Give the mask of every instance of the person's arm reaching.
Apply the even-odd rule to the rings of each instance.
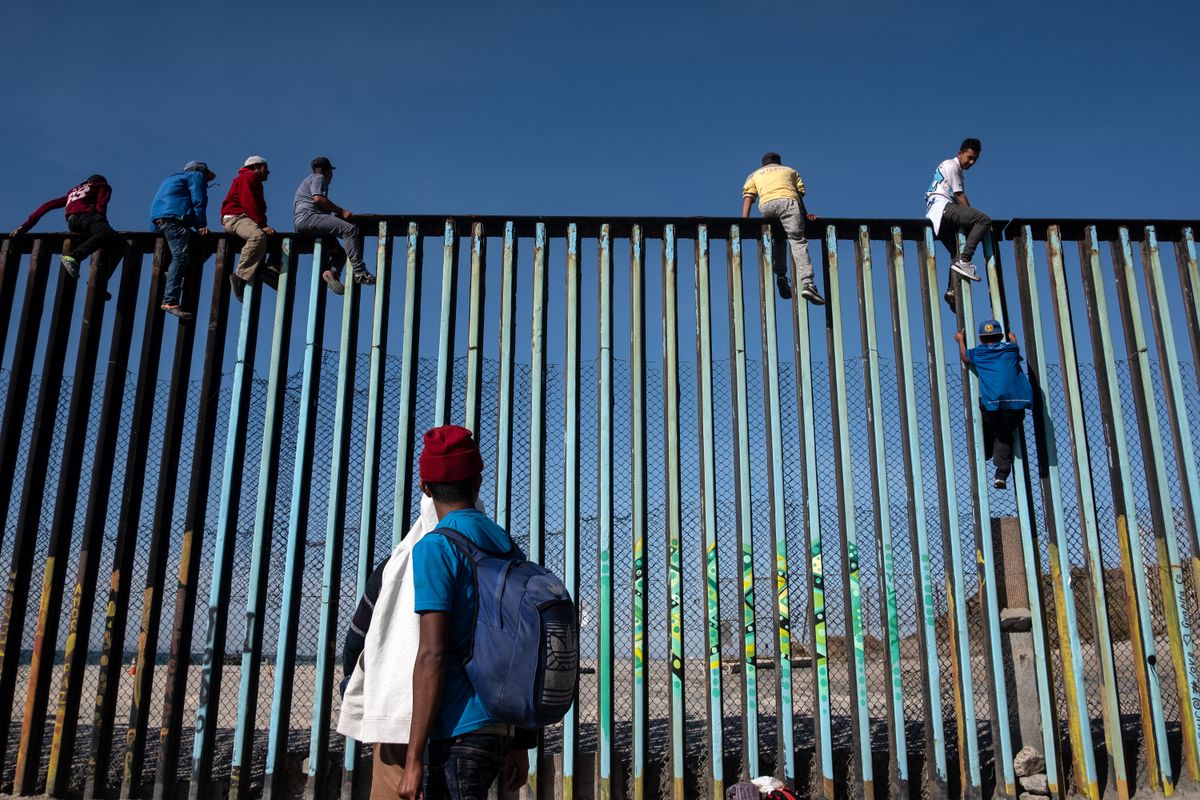
[[[960,360],[964,364],[970,364],[970,360],[967,351],[965,340],[965,331],[961,330],[954,333],[954,338],[958,344]]]
[[[746,195],[743,197],[742,218],[748,218],[754,201],[754,196]]]
[[[97,189],[96,208],[97,212],[103,216],[106,216],[108,203],[111,197],[112,191],[111,186],[107,184],[103,184]]]
[[[970,207],[969,201],[964,191],[954,192],[955,201],[957,204]]]
[[[353,215],[352,213],[329,200],[327,196],[317,194],[313,194],[313,202],[315,206],[323,211],[334,214],[344,219],[349,220]]]
[[[28,218],[28,219],[12,232],[13,236],[21,235],[29,230],[36,225],[39,220],[47,213],[52,210],[65,207],[67,203],[67,195],[48,201],[37,208]]]
[[[424,756],[442,693],[445,670],[453,656],[450,641],[450,612],[430,611],[421,614],[420,629],[420,642],[413,670],[413,711],[404,774],[397,793],[402,800],[417,800],[421,797],[424,777]]]
[[[207,219],[207,187],[204,173],[193,171],[188,180],[191,204],[191,212],[196,224],[198,235],[204,235],[208,234]]]

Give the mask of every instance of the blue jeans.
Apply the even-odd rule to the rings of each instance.
[[[502,734],[476,732],[429,743],[424,788],[425,800],[487,800],[489,789],[496,780],[512,743],[512,737]]]
[[[176,218],[160,218],[154,222],[158,230],[163,234],[168,246],[170,258],[162,304],[169,305],[180,305],[182,293],[183,274],[189,263],[189,246],[193,231]]]

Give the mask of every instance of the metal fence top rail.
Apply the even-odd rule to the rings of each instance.
[[[360,214],[353,218],[368,233],[381,222],[388,222],[392,236],[402,236],[408,224],[415,223],[425,236],[444,235],[446,222],[453,219],[456,237],[470,236],[476,223],[481,225],[484,237],[503,237],[509,224],[517,238],[533,238],[540,223],[549,238],[566,237],[570,225],[575,225],[577,237],[588,238],[598,237],[602,225],[608,225],[610,237],[627,239],[635,225],[640,226],[643,239],[660,239],[666,226],[674,225],[676,240],[696,239],[700,225],[707,226],[707,236],[710,241],[728,239],[731,229],[737,225],[742,241],[760,240],[764,226],[769,224],[777,237],[783,234],[781,224],[758,217],[686,217],[453,215],[382,215]],[[1016,238],[1022,228],[1028,226],[1036,241],[1045,241],[1048,226],[1058,225],[1061,240],[1081,241],[1086,227],[1095,226],[1100,242],[1117,239],[1119,229],[1126,228],[1131,241],[1141,241],[1146,227],[1153,226],[1160,242],[1178,242],[1183,230],[1200,228],[1200,220],[1015,218],[1010,220],[993,220],[992,230],[1010,241]],[[839,240],[856,240],[860,228],[867,228],[870,240],[891,241],[894,229],[899,229],[904,240],[914,241],[922,238],[930,223],[926,218],[854,218],[820,217],[808,223],[811,233],[833,226]],[[34,238],[57,243],[70,237],[66,232],[40,233],[25,233],[15,239],[21,252],[29,252]],[[301,252],[311,252],[312,236],[280,231],[279,236],[294,239]],[[137,242],[148,243],[160,237],[155,231],[132,231],[121,234]],[[212,235],[218,238],[235,238],[214,230]],[[2,234],[0,241],[11,239],[10,235]]]

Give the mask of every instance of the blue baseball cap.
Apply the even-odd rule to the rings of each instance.
[[[978,334],[980,337],[997,335],[1002,337],[1003,333],[1002,325],[994,319],[989,319],[980,323],[978,327]]]

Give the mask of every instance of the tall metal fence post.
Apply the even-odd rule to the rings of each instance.
[[[670,727],[673,796],[682,797],[685,791],[685,775],[684,760],[686,714],[683,695],[685,683],[683,641],[682,569],[679,402],[678,361],[678,331],[677,242],[675,225],[664,227],[662,251],[662,319],[664,458],[666,508],[664,521],[666,538],[668,607],[669,611]]]
[[[600,226],[597,245],[599,302],[598,311],[598,421],[599,441],[597,485],[599,520],[597,564],[599,612],[598,719],[598,800],[609,800],[612,796],[614,651],[613,644],[614,593],[612,571],[613,559],[614,414],[613,363],[614,295],[610,225],[605,223]]]
[[[649,758],[649,722],[648,637],[647,618],[649,591],[647,568],[648,519],[647,421],[645,246],[642,225],[633,225],[630,238],[630,371],[631,429],[630,470],[632,544],[632,581],[633,597],[631,633],[632,675],[631,785],[628,792],[633,800],[648,800],[647,769]]]

